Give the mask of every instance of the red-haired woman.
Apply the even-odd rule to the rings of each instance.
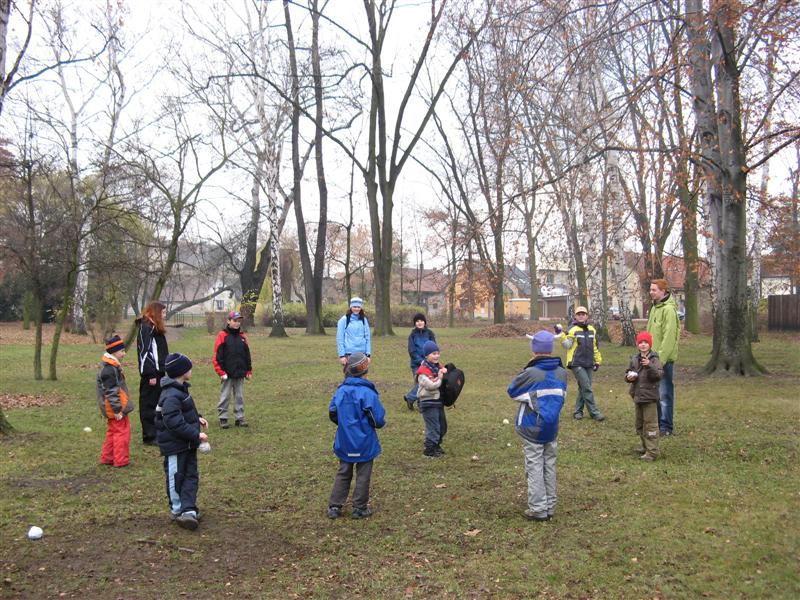
[[[161,387],[160,382],[165,373],[165,360],[168,353],[164,321],[166,314],[166,306],[159,302],[155,301],[148,304],[143,311],[141,317],[135,321],[139,326],[137,342],[138,365],[140,376],[139,399],[139,411],[142,428],[143,441],[144,445],[157,445],[154,420],[156,407],[160,398]]]

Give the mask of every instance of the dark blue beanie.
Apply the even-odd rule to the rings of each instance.
[[[426,357],[433,352],[440,351],[440,349],[436,342],[429,340],[424,344],[423,349],[423,355]]]
[[[183,375],[192,369],[192,361],[186,356],[179,353],[173,353],[166,356],[165,367],[167,375],[171,378],[175,379]]]

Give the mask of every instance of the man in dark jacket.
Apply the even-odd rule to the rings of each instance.
[[[414,327],[411,331],[408,338],[408,353],[410,357],[410,363],[413,381],[412,386],[408,393],[404,396],[408,409],[413,410],[414,404],[418,399],[418,385],[416,375],[417,370],[424,359],[423,349],[426,342],[429,341],[435,342],[436,338],[434,332],[427,327],[427,321],[425,315],[421,313],[418,313],[413,316]]]
[[[234,411],[236,427],[247,427],[244,417],[244,403],[243,392],[245,379],[249,380],[252,376],[252,364],[248,340],[246,334],[241,331],[242,317],[238,311],[231,311],[228,316],[226,328],[219,332],[215,340],[214,355],[212,360],[215,371],[220,376],[221,382],[220,400],[217,407],[220,425],[223,429],[228,429],[228,406],[231,392],[235,399]]]
[[[167,494],[172,518],[181,527],[192,530],[198,527],[198,511],[196,501],[199,484],[197,449],[201,442],[206,442],[209,436],[200,429],[207,429],[208,425],[207,421],[201,417],[189,392],[189,380],[192,374],[192,364],[189,358],[182,354],[176,353],[167,356],[165,362],[166,374],[161,381],[162,391],[156,411],[157,440],[164,460]]]

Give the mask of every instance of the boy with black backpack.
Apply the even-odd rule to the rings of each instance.
[[[508,395],[519,403],[514,427],[522,439],[528,490],[528,508],[524,513],[525,518],[535,521],[547,521],[553,517],[556,504],[556,476],[557,438],[560,412],[563,406],[567,385],[567,375],[560,358],[551,356],[555,336],[547,331],[540,331],[529,337],[533,358],[508,386]]]
[[[447,422],[444,410],[444,406],[440,396],[440,389],[448,369],[440,364],[440,350],[436,342],[428,341],[423,346],[424,359],[418,368],[416,375],[418,386],[418,408],[424,419],[425,427],[424,456],[431,458],[439,458],[445,453],[441,446],[444,436],[447,431]]]

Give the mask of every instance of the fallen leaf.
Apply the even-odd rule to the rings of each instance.
[[[446,488],[447,486],[447,484],[445,483],[435,484],[435,488],[440,489]]]
[[[464,533],[465,536],[473,537],[479,534],[482,531],[479,529],[473,529],[465,532]]]

